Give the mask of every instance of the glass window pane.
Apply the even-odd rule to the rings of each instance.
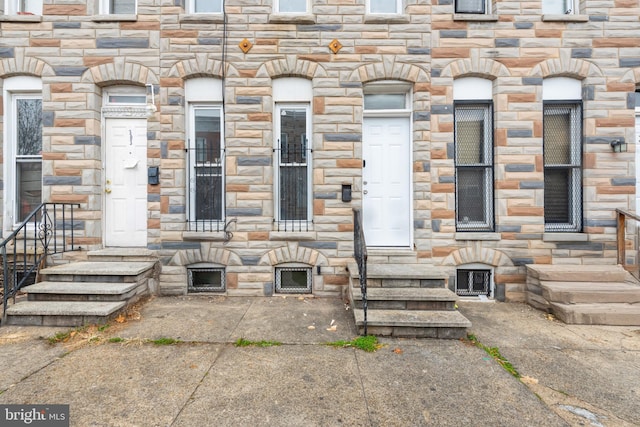
[[[635,107],[638,108],[640,107],[640,92],[635,92]]]
[[[477,222],[486,223],[485,195],[487,190],[485,184],[485,168],[459,168],[457,171],[457,189],[458,193],[457,216],[459,225],[463,225],[472,222]]]
[[[307,0],[279,0],[279,12],[296,13],[303,13],[307,12]]]
[[[570,108],[551,107],[545,109],[544,122],[544,161],[545,165],[552,165],[571,164],[571,112]]]
[[[456,13],[464,13],[485,14],[485,0],[456,0],[455,6],[456,10],[455,9]]]
[[[280,166],[280,220],[306,220],[308,215],[307,178],[307,166]]]
[[[196,147],[196,161],[200,162],[219,163],[221,155],[221,118],[219,109],[204,108],[194,110],[195,116],[195,120],[194,124],[195,128]]]
[[[542,9],[543,14],[555,14],[560,15],[564,14],[568,11],[567,2],[566,0],[543,0]]]
[[[306,130],[307,125],[306,120],[306,109],[282,109],[280,115],[280,147],[281,163],[306,163],[308,144]]]
[[[135,0],[110,0],[110,13],[115,14],[136,14],[135,7]]]
[[[109,100],[108,98],[109,103],[115,103],[136,104],[145,104],[147,100],[145,95],[109,95]]]
[[[34,155],[41,155],[42,147],[42,99],[23,99],[16,99],[17,117],[17,156]]]
[[[222,13],[222,0],[194,0],[194,13]]]
[[[486,132],[485,127],[485,118],[484,116],[486,109],[457,108],[455,114],[456,127],[455,131],[456,145],[456,163],[459,165],[482,164],[486,163],[484,145],[484,141]]]
[[[19,11],[28,14],[38,15],[42,15],[42,0],[19,0]]]
[[[570,194],[570,169],[563,168],[561,169],[545,169],[544,186],[544,208],[545,224],[554,223],[567,224],[571,223]]]
[[[364,108],[367,110],[398,109],[406,109],[406,98],[405,94],[365,94],[364,99]]]
[[[397,2],[394,0],[370,0],[370,13],[398,13],[397,9]]]
[[[42,164],[40,160],[20,161],[16,164],[16,188],[18,221],[24,220],[42,201]]]

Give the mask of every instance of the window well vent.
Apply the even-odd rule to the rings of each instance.
[[[461,269],[457,270],[456,285],[456,294],[460,296],[490,296],[491,286],[490,287],[491,270],[479,270]]]
[[[188,271],[188,292],[224,292],[226,289],[224,269],[220,268],[190,268]]]
[[[288,268],[276,268],[276,292],[281,293],[311,293],[312,289],[312,282],[311,269],[307,268],[291,267],[293,268],[286,267]]]

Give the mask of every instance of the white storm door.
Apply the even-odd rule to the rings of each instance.
[[[107,118],[105,122],[106,147],[105,162],[105,245],[123,247],[147,247],[147,120],[138,118]]]
[[[380,247],[409,247],[411,242],[411,200],[410,129],[410,117],[372,117],[364,119],[363,148],[363,227],[367,246]]]

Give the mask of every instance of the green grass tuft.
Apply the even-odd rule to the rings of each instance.
[[[173,345],[181,342],[182,341],[172,338],[168,338],[164,337],[159,339],[151,340],[151,342],[155,345]]]
[[[268,347],[279,346],[283,343],[276,341],[269,341],[265,340],[257,341],[253,341],[247,340],[243,338],[239,338],[239,339],[235,341],[234,346],[239,347],[247,347],[251,346],[258,347],[264,347],[262,348]]]
[[[109,344],[110,343],[121,343],[125,341],[126,340],[120,337],[112,337],[108,339]]]
[[[467,339],[470,343],[482,349],[504,368],[509,373],[516,378],[520,379],[521,376],[509,361],[503,356],[501,354],[498,347],[489,347],[483,344],[478,340],[476,336],[472,334],[468,334]]]
[[[370,336],[361,336],[357,337],[350,341],[340,340],[332,342],[326,343],[326,345],[339,348],[347,348],[352,347],[360,349],[367,352],[374,352],[382,346],[378,342],[377,337],[369,335]]]

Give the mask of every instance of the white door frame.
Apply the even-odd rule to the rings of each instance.
[[[408,187],[407,192],[408,199],[406,209],[408,210],[406,218],[407,222],[408,230],[406,241],[399,243],[392,243],[388,244],[372,241],[367,241],[367,246],[374,247],[384,247],[411,248],[413,240],[413,187],[413,151],[412,128],[411,112],[406,110],[380,110],[378,111],[365,111],[363,121],[363,156],[366,149],[367,141],[364,140],[364,130],[365,122],[377,118],[401,118],[406,119],[407,125],[407,154],[406,158],[407,162],[406,166],[408,174],[407,183]],[[365,241],[367,238],[366,234],[367,229],[366,219],[367,215],[364,198],[366,197],[367,186],[365,183],[365,172],[363,169],[363,226],[365,233]],[[364,168],[373,166],[374,165],[366,166],[365,163]],[[368,160],[363,158],[365,162]]]
[[[107,217],[107,206],[110,188],[107,182],[110,179],[108,175],[109,171],[115,165],[108,165],[110,147],[107,138],[107,124],[110,119],[132,119],[137,121],[141,119],[147,120],[152,110],[145,104],[131,105],[113,104],[103,106],[102,111],[102,137],[104,142],[102,155],[103,161],[102,167],[103,171],[103,225],[102,230],[104,246],[137,247],[146,247],[147,243],[146,220],[144,224],[145,230],[145,235],[144,239],[138,239],[138,241],[113,243],[112,238],[109,233],[109,223],[112,219]],[[147,174],[146,137],[144,138],[145,144],[144,156],[138,156],[137,163],[134,167],[144,171],[145,181]],[[147,208],[144,211],[145,219],[147,216]]]

